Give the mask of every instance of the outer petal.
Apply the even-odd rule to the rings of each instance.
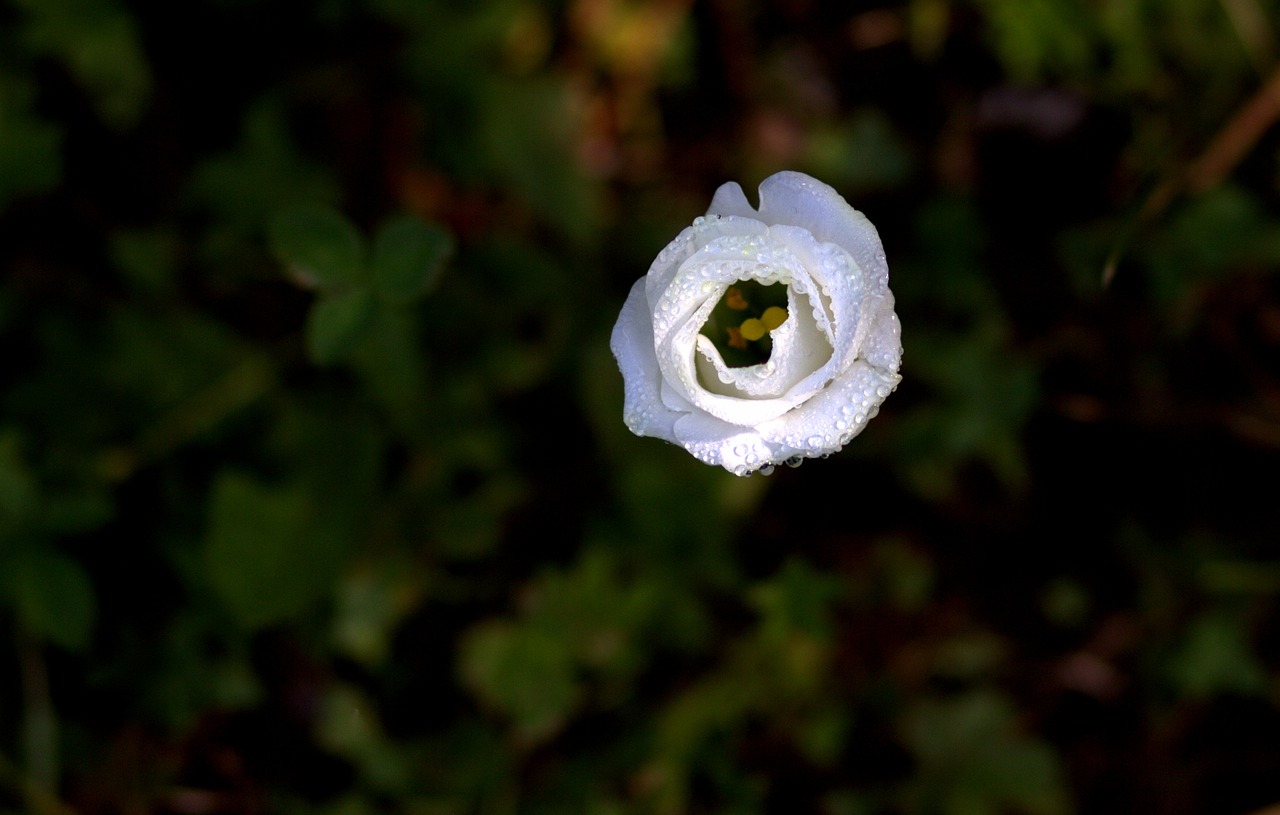
[[[888,267],[877,230],[863,214],[849,205],[832,187],[801,173],[787,171],[770,176],[760,186],[760,202],[759,217],[770,225],[784,224],[806,228],[820,241],[834,243],[847,250],[859,266],[871,276],[878,290],[888,291]]]
[[[887,292],[875,298],[865,306],[868,313],[859,331],[865,331],[857,340],[860,350],[860,356],[870,364],[887,372],[896,373],[900,366],[902,351],[900,322],[894,310],[894,298],[892,293]]]
[[[783,461],[797,456],[813,457],[836,452],[857,435],[876,414],[881,403],[896,387],[901,378],[897,373],[877,368],[862,360],[856,360],[846,371],[825,389],[803,404],[773,421],[759,425],[756,429],[770,446],[773,461]]]
[[[877,413],[882,402],[896,387],[901,377],[858,360],[839,378],[826,389],[795,409],[772,421],[748,428],[728,423],[700,411],[680,415],[674,427],[677,442],[705,463],[722,466],[738,475],[744,475],[766,466],[775,466],[802,458],[824,456],[838,451],[858,434]]]
[[[641,279],[633,285],[612,333],[610,345],[624,379],[624,420],[630,430],[637,435],[655,437],[675,442],[674,424],[679,414],[665,406],[661,398],[662,378],[653,344],[653,324],[645,293],[645,280]]]
[[[736,182],[727,182],[719,187],[715,193],[707,211],[707,217],[720,216],[735,216],[759,220],[759,214],[749,203],[740,185]]]
[[[729,424],[707,414],[696,412],[681,416],[677,421],[675,430],[679,443],[698,459],[709,464],[722,467],[737,475],[747,475],[770,463],[771,448],[756,429]]]

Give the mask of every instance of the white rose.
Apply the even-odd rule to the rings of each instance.
[[[874,226],[829,186],[798,172],[781,172],[761,183],[759,211],[752,208],[738,183],[726,183],[717,190],[705,217],[699,217],[659,254],[646,275],[630,291],[610,340],[625,382],[624,421],[634,433],[678,443],[698,459],[740,475],[835,452],[857,435],[900,381],[901,339],[882,246]],[[750,282],[785,285],[785,305],[758,316],[744,310],[739,337],[727,329],[727,342],[737,349],[767,329],[773,346],[767,361],[730,368],[714,340],[701,332],[722,297],[735,308],[749,308],[730,286],[747,287]]]

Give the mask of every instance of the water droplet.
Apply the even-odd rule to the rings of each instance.
[[[848,426],[848,421],[840,420],[835,423],[836,428],[841,431],[845,430]]]
[[[789,458],[784,462],[788,467],[795,468],[799,467],[804,461],[803,457],[799,456],[794,456]]]
[[[773,465],[765,465],[758,470],[762,475],[767,476],[771,475],[774,472],[775,468]]]
[[[744,456],[748,449],[746,445],[738,445],[733,448],[733,453],[738,456]]]
[[[806,446],[811,447],[816,447],[820,446],[823,442],[823,437],[815,435],[809,437],[806,442]]]

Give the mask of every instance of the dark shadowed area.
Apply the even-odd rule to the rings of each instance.
[[[450,815],[1275,815],[1280,812],[1280,44],[1280,0],[321,0],[0,0],[0,815],[199,815],[271,813]],[[837,455],[745,479],[701,464],[679,447],[629,434],[609,334],[630,286],[726,180],[748,190],[784,168],[828,182],[880,229],[903,330],[903,382],[860,436]],[[782,302],[748,290],[753,316]],[[742,345],[745,365],[769,350]]]

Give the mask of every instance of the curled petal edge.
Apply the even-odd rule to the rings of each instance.
[[[612,333],[610,346],[624,377],[624,422],[635,435],[654,437],[677,443],[673,427],[680,414],[666,407],[662,398],[663,381],[653,343],[653,324],[645,292],[645,279],[641,278],[632,286]]]
[[[757,219],[771,226],[780,224],[800,227],[809,231],[820,241],[834,243],[844,248],[865,271],[872,276],[877,288],[888,291],[888,267],[878,232],[865,215],[847,203],[835,189],[803,173],[783,171],[766,178],[759,186],[759,209],[752,208],[739,184],[730,181],[718,188],[707,211],[708,215],[736,216]]]
[[[752,427],[737,426],[701,412],[680,413],[674,425],[675,441],[701,461],[724,468],[738,475],[746,475],[758,469],[831,454],[840,450],[862,431],[878,412],[880,406],[902,379],[899,374],[874,367],[863,360],[857,360],[842,376],[813,398],[777,419]]]

